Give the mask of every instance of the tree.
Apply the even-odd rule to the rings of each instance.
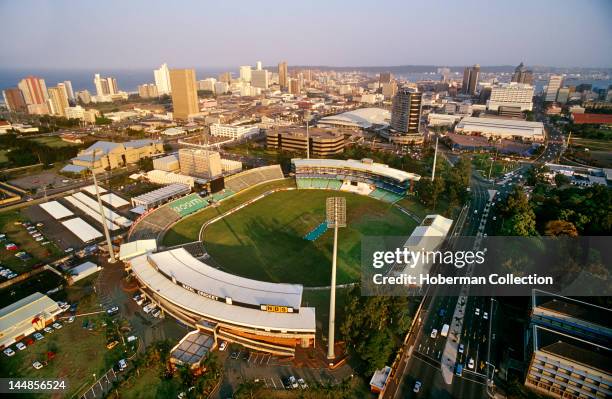
[[[570,184],[571,180],[568,176],[564,175],[565,174],[557,173],[554,178],[556,186],[559,187]]]
[[[574,237],[578,236],[578,232],[574,224],[570,222],[562,220],[556,220],[554,221],[546,222],[545,235],[550,236],[565,236]]]
[[[503,224],[501,231],[503,235],[516,236],[530,236],[537,235],[535,214],[530,204],[528,199],[521,186],[515,186],[513,191],[509,194],[504,205],[500,208],[500,214],[506,219]]]

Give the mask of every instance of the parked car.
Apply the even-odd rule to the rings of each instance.
[[[219,347],[219,351],[225,351],[225,350],[227,346],[227,342],[225,341],[221,342],[221,343]]]
[[[107,314],[109,315],[113,315],[119,312],[119,308],[118,306],[114,306],[106,310]]]
[[[21,351],[26,349],[26,345],[24,343],[20,342],[19,341],[16,345],[16,348]]]
[[[52,333],[53,331],[53,329],[47,326],[48,327],[46,327],[42,330],[45,331],[47,333]]]
[[[161,315],[161,311],[158,309],[154,309],[151,313],[152,316],[157,318],[158,317]]]
[[[415,383],[413,390],[413,392],[418,393],[420,390],[422,384],[421,382],[417,380]]]
[[[43,364],[38,361],[36,361],[32,363],[33,369],[34,367],[37,371],[38,370],[43,368]]]
[[[109,349],[109,350],[114,348],[115,346],[119,344],[120,343],[116,340],[115,340],[111,342],[106,345],[107,349]]]
[[[15,353],[10,347],[5,349],[3,350],[5,351],[3,351],[6,356],[11,357],[15,355]]]
[[[58,330],[62,328],[63,327],[60,323],[56,322],[52,324],[52,327]]]
[[[470,369],[474,369],[475,363],[473,358],[470,358],[468,364],[468,368]]]
[[[137,340],[139,338],[135,336],[130,336],[127,338],[127,342],[132,342]]]
[[[483,318],[484,320],[488,320],[488,312],[484,312],[483,314]]]
[[[41,333],[37,332],[33,334],[33,337],[37,340],[42,340],[44,337]]]
[[[75,316],[70,316],[67,320],[68,323],[70,323],[74,322],[75,318]]]
[[[430,336],[431,338],[435,338],[437,337],[437,333],[438,333],[437,329],[434,328],[431,333]]]
[[[460,354],[464,353],[464,345],[462,344],[460,344],[458,350],[458,351]]]
[[[292,374],[290,377],[289,375],[289,380],[290,386],[294,389],[298,388],[299,386],[296,379]]]
[[[308,387],[308,386],[302,378],[299,378],[297,381],[299,385],[302,389],[307,389]]]
[[[122,359],[118,361],[119,371],[122,371],[126,369],[127,367],[127,363],[126,359]]]

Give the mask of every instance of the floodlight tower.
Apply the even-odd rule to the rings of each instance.
[[[112,245],[110,234],[108,228],[107,221],[104,215],[104,210],[100,196],[96,175],[94,171],[95,162],[95,158],[97,149],[94,148],[92,158],[92,166],[91,170],[96,194],[97,201],[99,206],[100,220],[102,224],[107,243],[109,250],[110,259],[109,257],[109,263],[115,263],[115,257]]]
[[[343,197],[330,197],[326,199],[327,222],[328,228],[334,228],[334,237],[332,261],[332,267],[330,291],[330,308],[329,315],[328,338],[328,349],[327,358],[330,360],[335,359],[334,346],[335,318],[335,305],[336,283],[337,255],[338,233],[338,228],[346,226],[346,199]]]
[[[438,143],[438,136],[436,133],[436,139],[434,155],[433,163],[432,176],[431,178],[432,182],[434,181],[435,177],[436,165],[437,161]]]
[[[306,147],[306,158],[309,159],[310,157],[310,149],[309,130],[310,114],[310,110],[305,110],[304,113],[304,118],[306,122],[306,140],[307,138]]]

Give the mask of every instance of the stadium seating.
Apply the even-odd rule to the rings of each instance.
[[[227,189],[226,189],[222,191],[211,195],[206,197],[205,199],[213,202],[217,202],[229,197],[235,194],[235,192],[231,190]]]
[[[268,181],[280,179],[284,178],[283,172],[279,165],[272,165],[263,167],[247,170],[225,178],[225,187],[236,193],[254,185]]]
[[[157,239],[158,235],[163,231],[171,224],[179,220],[180,216],[173,210],[167,206],[163,206],[148,214],[142,219],[138,221],[130,232],[129,237],[130,241],[145,239]]]

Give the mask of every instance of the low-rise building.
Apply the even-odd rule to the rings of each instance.
[[[294,152],[306,153],[308,146],[310,146],[310,156],[323,157],[338,154],[344,152],[345,142],[344,134],[336,129],[314,128],[310,128],[307,136],[305,127],[278,127],[266,131],[266,143],[268,148]]]
[[[58,304],[50,298],[42,293],[37,292],[0,309],[0,349],[3,349],[24,338],[28,335],[43,329],[46,326],[54,322],[56,318],[62,311]]]
[[[198,149],[179,149],[179,160],[181,173],[185,175],[207,179],[216,177],[222,174],[222,170],[220,154],[218,152]]]
[[[465,117],[455,126],[455,133],[469,135],[474,135],[497,139],[511,139],[529,142],[544,142],[544,125],[540,122],[535,122],[513,119],[482,117]]]
[[[258,134],[260,131],[259,127],[252,125],[236,125],[238,126],[215,123],[210,126],[210,133],[212,136],[223,137],[227,137],[233,139],[239,139],[245,137],[249,137]]]

